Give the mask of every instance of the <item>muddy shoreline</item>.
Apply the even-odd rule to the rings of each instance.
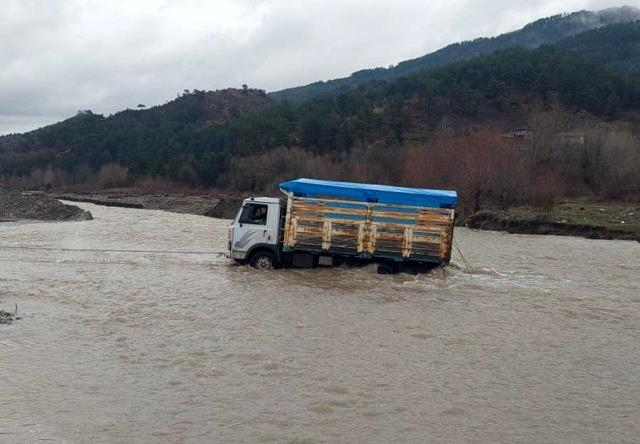
[[[107,193],[75,192],[73,193],[54,193],[50,195],[56,199],[75,202],[85,202],[104,206],[143,209],[161,210],[178,213],[199,215],[203,216],[228,219],[235,217],[244,197],[235,196],[187,195],[152,194],[124,193]]]
[[[25,220],[50,221],[84,221],[93,219],[91,213],[76,206],[65,204],[53,197],[42,193],[25,193],[14,191],[0,190],[0,222],[11,222]]]
[[[516,216],[497,211],[483,210],[475,213],[467,219],[466,226],[473,229],[496,231],[505,231],[509,233],[516,234],[555,235],[584,237],[589,239],[626,240],[634,240],[640,242],[640,233],[628,232],[609,229],[605,227],[586,224],[577,224],[553,221],[544,215],[536,214],[525,216]]]
[[[63,204],[59,201],[83,202],[112,207],[160,210],[185,214],[191,214],[224,219],[234,218],[245,196],[233,195],[206,195],[152,194],[137,192],[116,191],[108,192],[22,193],[0,190],[0,221],[33,220],[92,220],[91,213],[72,205]],[[480,230],[503,231],[514,234],[557,235],[582,237],[592,239],[634,240],[640,242],[640,234],[636,231],[624,231],[594,224],[587,220],[583,223],[575,223],[555,220],[547,215],[535,213],[516,214],[495,210],[482,210],[464,219],[457,220],[457,224]]]

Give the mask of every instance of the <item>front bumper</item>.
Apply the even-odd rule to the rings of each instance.
[[[229,257],[235,260],[240,261],[245,260],[246,258],[246,252],[240,251],[235,250],[237,251],[231,250],[233,251],[230,251]]]

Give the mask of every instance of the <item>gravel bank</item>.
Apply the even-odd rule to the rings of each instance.
[[[93,218],[90,212],[81,209],[75,206],[64,204],[52,197],[41,193],[23,193],[12,191],[0,190],[0,222],[7,222],[23,220],[62,221],[73,221],[92,220]]]
[[[103,194],[95,193],[63,193],[54,195],[56,198],[69,201],[93,203],[99,205],[132,208],[161,210],[173,212],[199,215],[220,218],[234,218],[242,202],[242,198],[238,197],[187,196],[163,195],[153,195],[118,193]]]

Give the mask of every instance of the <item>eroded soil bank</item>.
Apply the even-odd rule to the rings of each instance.
[[[567,221],[556,221],[544,214],[536,214],[516,215],[498,211],[482,210],[470,216],[467,222],[468,228],[497,231],[504,231],[516,234],[545,234],[578,236],[593,239],[604,239],[635,240],[640,242],[640,232],[618,230],[607,227],[588,224],[574,223]]]
[[[93,218],[90,212],[72,205],[64,204],[53,197],[40,193],[23,193],[14,191],[0,190],[0,222],[9,222],[23,220],[58,221],[71,221],[92,220]]]
[[[106,193],[77,192],[73,193],[59,193],[52,195],[58,199],[77,202],[86,202],[105,206],[131,208],[162,210],[178,213],[199,215],[220,218],[234,218],[242,202],[242,197],[234,196],[220,196],[216,197],[208,195],[195,196],[191,195],[144,194],[120,192],[116,193]]]

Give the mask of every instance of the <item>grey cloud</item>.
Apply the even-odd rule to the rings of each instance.
[[[244,84],[271,90],[347,75],[361,68],[384,66],[427,53],[452,42],[510,31],[542,16],[580,9],[598,9],[618,4],[604,0],[533,0],[528,2],[463,0],[426,2],[422,0],[380,1],[368,0],[238,0],[128,1],[120,0],[87,2],[82,0],[5,0],[0,26],[0,133],[27,130],[68,117],[81,108],[107,114],[142,103],[148,106],[162,103],[186,88],[215,89]],[[639,7],[640,0],[626,2]]]

